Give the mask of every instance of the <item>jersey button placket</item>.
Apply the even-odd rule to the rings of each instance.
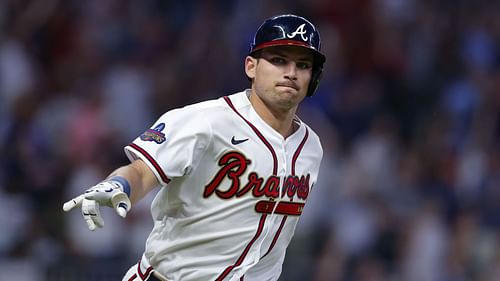
[[[280,167],[278,171],[278,175],[280,179],[279,191],[279,195],[277,199],[277,203],[275,204],[275,208],[273,211],[273,217],[277,217],[275,215],[276,206],[277,207],[280,201],[282,201],[282,195],[284,182],[283,182],[286,177],[287,167],[287,163],[286,148],[284,140],[281,144],[281,148],[279,153],[280,163]]]

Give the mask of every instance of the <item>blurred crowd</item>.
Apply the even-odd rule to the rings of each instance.
[[[62,213],[63,202],[98,182],[119,165],[128,163],[122,148],[150,126],[163,112],[186,104],[233,93],[249,86],[243,70],[243,62],[255,31],[264,19],[279,13],[296,13],[311,19],[321,31],[323,51],[327,57],[323,79],[315,96],[306,100],[300,109],[300,116],[320,134],[325,152],[320,177],[311,195],[284,264],[281,281],[500,281],[500,2],[483,0],[301,0],[276,1],[184,0],[121,0],[2,0],[0,8],[0,281],[89,281],[120,280],[125,272],[142,254],[144,241],[152,225],[148,207],[154,193],[135,207],[125,221],[108,210],[103,210],[106,226],[95,232],[88,231],[78,212]]]

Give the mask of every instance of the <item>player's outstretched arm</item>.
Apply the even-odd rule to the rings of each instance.
[[[83,217],[87,224],[89,229],[93,231],[104,226],[104,222],[100,214],[100,206],[102,205],[113,208],[121,217],[125,218],[133,203],[138,201],[159,184],[154,174],[142,160],[138,159],[128,165],[120,167],[112,173],[103,181],[87,190],[82,194],[66,202],[63,206],[63,210],[67,212],[77,207],[81,207]]]

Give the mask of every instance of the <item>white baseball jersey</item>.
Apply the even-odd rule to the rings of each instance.
[[[153,126],[124,149],[130,160],[140,158],[148,164],[162,185],[151,206],[154,227],[146,242],[145,256],[156,270],[171,280],[181,281],[202,280],[235,280],[256,281],[277,280],[280,274],[286,250],[311,189],[316,181],[323,151],[318,137],[311,128],[297,118],[298,129],[286,139],[261,119],[250,104],[247,91],[173,110],[162,115]]]

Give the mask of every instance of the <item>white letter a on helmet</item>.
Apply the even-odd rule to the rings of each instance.
[[[305,24],[301,24],[293,33],[287,35],[288,38],[293,38],[298,34],[300,35],[303,41],[307,41],[309,37],[305,36],[306,32],[305,28]]]

